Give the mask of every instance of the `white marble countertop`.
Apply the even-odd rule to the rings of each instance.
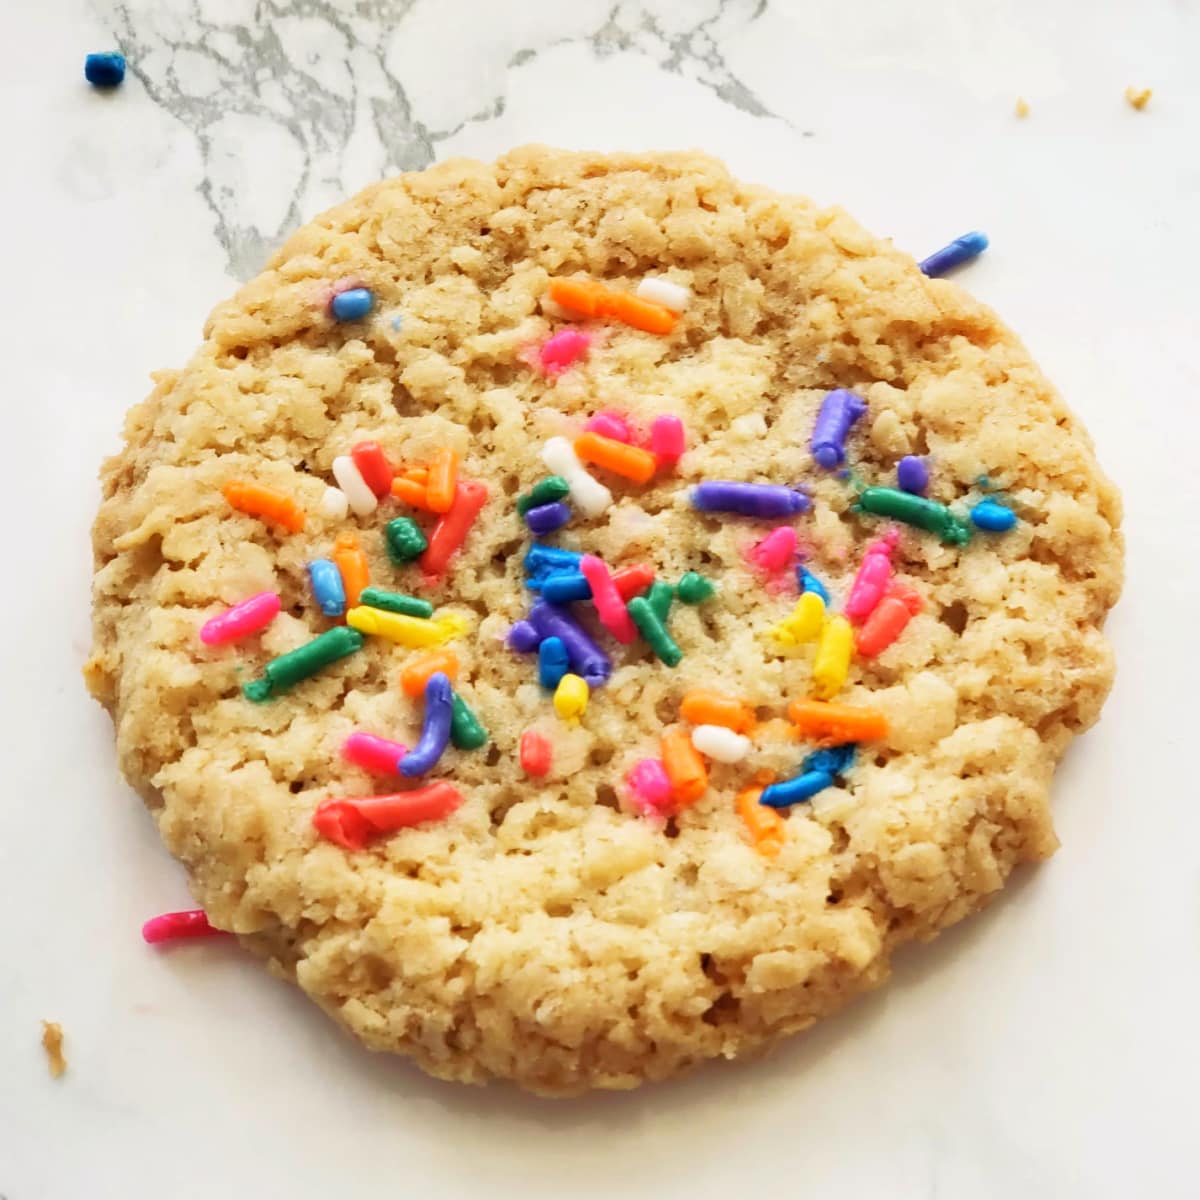
[[[1197,1196],[1195,1080],[1200,1073],[1200,815],[1189,752],[1200,572],[1197,250],[1200,12],[1183,2],[724,0],[520,0],[8,0],[3,19],[0,215],[7,233],[3,317],[8,438],[3,739],[6,778],[0,860],[0,1196],[5,1200],[371,1196],[542,1198],[791,1196],[921,1198]],[[144,917],[188,902],[184,884],[134,795],[116,779],[107,717],[85,696],[78,673],[88,645],[89,530],[99,458],[115,448],[122,412],[146,391],[148,371],[188,355],[207,311],[298,222],[375,177],[456,154],[487,156],[527,140],[605,148],[704,147],[746,177],[844,204],[872,229],[922,253],[971,227],[989,231],[994,248],[961,278],[1018,330],[1088,426],[1127,500],[1129,586],[1110,623],[1121,672],[1102,724],[1073,749],[1055,785],[1060,855],[1019,879],[989,913],[902,957],[892,985],[760,1063],[711,1068],[676,1084],[566,1104],[436,1084],[403,1063],[362,1053],[304,1001],[226,945],[151,953],[137,936]],[[130,78],[115,95],[97,95],[81,82],[84,53],[117,45],[129,56]],[[52,1083],[38,1045],[40,1017],[64,1023],[70,1072]],[[1155,88],[1147,110],[1136,113],[1121,97],[1129,83]]]

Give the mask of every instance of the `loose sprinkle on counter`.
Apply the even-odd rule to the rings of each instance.
[[[148,920],[142,925],[142,938],[149,945],[188,939],[228,936],[226,932],[212,926],[203,910],[196,909],[164,913]]]
[[[86,81],[95,87],[102,89],[117,88],[124,80],[126,72],[126,60],[123,54],[115,51],[89,53],[86,57],[84,71]]]
[[[919,269],[927,276],[935,278],[940,277],[955,268],[974,260],[988,248],[989,240],[984,232],[974,231],[963,235],[935,252],[918,264]]]

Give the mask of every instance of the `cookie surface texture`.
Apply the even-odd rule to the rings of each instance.
[[[204,910],[370,1047],[407,1054],[435,1076],[474,1083],[502,1077],[546,1094],[633,1086],[797,1032],[885,979],[896,947],[932,935],[988,903],[1018,863],[1046,858],[1057,847],[1047,803],[1053,769],[1070,740],[1096,720],[1114,670],[1100,627],[1121,586],[1120,498],[1097,466],[1088,437],[1011,332],[953,282],[924,278],[912,260],[838,211],[739,183],[701,154],[601,156],[531,147],[488,165],[459,160],[377,184],[297,232],[258,277],[211,313],[200,350],[128,415],[124,449],[106,464],[95,534],[94,641],[86,682],[113,715],[121,770],[143,797]],[[510,649],[504,637],[535,600],[522,564],[533,539],[515,502],[549,474],[540,453],[550,437],[577,438],[597,412],[619,413],[645,445],[656,416],[681,417],[688,449],[642,484],[591,462],[613,503],[592,517],[568,496],[569,523],[536,540],[599,557],[614,571],[644,562],[668,585],[695,571],[717,585],[711,598],[671,604],[664,623],[683,660],[668,667],[639,634],[626,646],[604,631],[589,601],[569,608],[614,664],[579,716],[563,719],[538,681],[538,656]],[[373,776],[340,753],[354,730],[415,746],[424,702],[401,687],[400,672],[418,653],[370,630],[362,647],[259,703],[242,693],[272,659],[339,625],[314,600],[307,566],[355,531],[374,587],[421,597],[461,621],[454,689],[489,733],[485,746],[448,747],[425,777]],[[795,776],[817,743],[799,740],[787,707],[813,695],[814,643],[772,633],[797,605],[795,554],[831,592],[830,613],[844,605],[866,549],[892,531],[891,573],[920,607],[891,644],[871,657],[855,653],[832,702],[879,709],[888,729],[812,799],[779,809],[778,842],[758,846],[736,797],[748,787]],[[322,506],[336,459],[369,440],[396,471],[458,459],[457,480],[485,484],[487,499],[443,575],[389,556],[385,525],[408,515],[430,536],[438,515],[386,495],[368,516]],[[634,812],[624,780],[637,761],[661,756],[663,735],[692,732],[679,710],[685,692],[710,688],[753,710],[752,748],[740,762],[706,760],[707,788],[659,821]],[[312,815],[323,800],[400,791],[449,781],[463,796],[454,812],[346,849],[318,833]],[[628,296],[648,274],[691,289],[691,301],[666,332],[646,332],[618,319],[573,320],[545,300],[552,279],[593,280]],[[893,487],[905,455],[925,457],[931,502],[947,505],[971,535],[965,546],[855,506],[863,487]],[[786,485],[811,499],[809,511],[764,519],[695,509],[689,493],[703,479]],[[847,435],[842,469],[819,467],[809,444],[824,397],[843,388],[867,402]],[[260,592],[279,593],[282,609],[259,634],[209,647],[197,635],[207,619]],[[302,530],[233,508],[222,489],[233,480],[275,489],[305,512]],[[563,328],[592,335],[564,369],[544,371],[537,350]],[[1017,514],[1010,531],[970,530],[969,511],[987,495]],[[370,313],[337,322],[330,297],[357,286],[373,293]],[[551,747],[545,775],[522,770],[521,738],[532,730]],[[704,745],[743,745],[708,733]]]

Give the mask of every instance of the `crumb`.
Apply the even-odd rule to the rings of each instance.
[[[1022,97],[1018,97],[1015,106],[1015,115],[1019,118],[1024,118],[1030,113],[1030,106],[1026,100]]]
[[[1124,95],[1128,103],[1137,110],[1143,110],[1146,106],[1152,95],[1152,89],[1148,88],[1137,89],[1131,85],[1125,89]]]
[[[61,1025],[55,1022],[43,1021],[42,1045],[46,1052],[50,1074],[57,1079],[63,1075],[68,1065],[62,1051],[63,1035]]]

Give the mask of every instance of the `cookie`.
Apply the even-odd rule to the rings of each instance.
[[[106,464],[95,534],[94,641],[86,682],[113,716],[120,767],[145,802],[205,911],[370,1047],[407,1054],[435,1076],[472,1083],[503,1077],[545,1094],[632,1086],[798,1032],[886,978],[895,948],[933,935],[988,903],[1015,867],[1056,849],[1047,798],[1055,765],[1073,737],[1095,722],[1114,670],[1101,627],[1121,585],[1120,503],[1078,422],[994,313],[835,210],[742,184],[702,154],[596,155],[526,147],[490,165],[457,160],[375,185],[296,232],[260,275],[211,313],[199,351],[128,415],[124,449]],[[317,638],[317,661],[277,660]]]

